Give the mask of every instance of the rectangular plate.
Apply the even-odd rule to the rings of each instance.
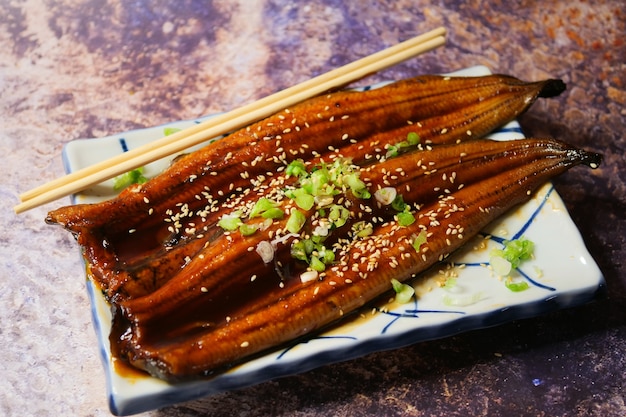
[[[604,283],[602,273],[588,252],[560,197],[550,184],[546,184],[527,203],[511,212],[492,225],[472,244],[449,259],[442,271],[432,271],[423,275],[415,285],[418,297],[409,304],[388,306],[389,310],[377,310],[377,314],[364,313],[358,318],[288,348],[282,348],[250,361],[212,379],[179,384],[170,384],[155,378],[122,371],[112,358],[108,338],[111,325],[109,306],[96,286],[88,279],[87,286],[92,306],[92,312],[107,380],[108,395],[111,412],[117,415],[129,415],[229,390],[260,383],[274,378],[303,372],[320,366],[361,356],[375,351],[392,349],[427,340],[449,336],[457,333],[499,324],[581,304],[592,300]],[[162,137],[165,127],[186,128],[205,119],[172,123],[168,125],[133,131],[97,139],[83,139],[69,142],[62,153],[67,173],[75,171]],[[494,275],[489,266],[489,254],[492,248],[501,248],[503,239],[512,239],[523,235],[535,243],[535,258],[524,263],[515,273],[518,279],[525,280],[531,285],[527,291],[512,292]],[[97,202],[114,196],[112,179],[73,197],[73,203]],[[524,137],[519,124],[513,121],[489,136],[495,140],[512,140]],[[173,157],[145,166],[145,175],[151,178],[167,166]],[[445,273],[457,275],[457,284],[451,291],[438,286]],[[473,67],[457,72],[452,75],[486,75],[491,72],[485,67]]]

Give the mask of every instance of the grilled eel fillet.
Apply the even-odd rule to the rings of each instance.
[[[343,226],[331,231],[336,260],[313,280],[301,279],[307,271],[289,255],[292,243],[311,234],[308,230],[293,236],[285,232],[285,220],[273,222],[271,227],[247,237],[237,232],[222,235],[203,248],[178,275],[150,294],[116,304],[112,342],[117,346],[119,354],[135,366],[161,378],[175,380],[206,375],[237,363],[251,356],[306,335],[334,322],[391,289],[391,279],[408,280],[446,257],[474,236],[489,223],[516,205],[527,201],[534,190],[554,176],[581,162],[595,168],[600,162],[599,155],[578,150],[558,141],[546,139],[528,139],[510,142],[472,141],[414,152],[363,168],[361,173],[369,188],[387,187],[389,181],[409,205],[416,222],[402,227],[397,220],[397,212],[382,204],[345,195],[343,204],[354,213],[350,217],[372,225],[371,235],[356,237],[352,228]],[[273,241],[275,257],[268,262],[252,251],[259,243]]]
[[[416,84],[444,83],[452,92],[434,94],[433,106],[464,96],[465,89],[482,91],[464,104],[432,110],[389,127],[396,104],[387,104],[389,115],[380,114],[381,98],[376,96],[368,107],[352,92],[313,99],[214,143],[177,161],[172,167],[143,186],[130,189],[107,203],[61,208],[50,213],[46,221],[61,224],[77,236],[94,277],[113,306],[114,328],[110,338],[115,352],[135,366],[163,379],[176,380],[208,375],[265,350],[307,334],[333,322],[390,289],[390,278],[406,280],[446,257],[500,214],[529,198],[530,193],[548,179],[581,162],[596,167],[600,156],[573,149],[553,140],[527,140],[511,142],[464,141],[484,134],[525,110],[536,97],[562,88],[558,82],[547,81],[531,87],[509,77],[497,76],[498,87],[491,86],[493,101],[485,97],[486,80],[418,77]],[[293,243],[315,235],[315,224],[324,223],[317,206],[303,211],[308,221],[299,233],[285,233],[288,214],[298,209],[284,194],[284,189],[298,187],[298,179],[284,173],[285,165],[298,158],[309,170],[328,160],[352,166],[369,191],[392,187],[403,197],[416,221],[404,227],[397,222],[397,212],[373,198],[357,197],[344,188],[324,206],[337,205],[351,212],[344,225],[333,229],[323,240],[336,259],[310,280],[311,267],[292,256]],[[238,207],[247,213],[259,197],[270,198],[286,215],[272,221],[244,218],[245,222],[262,227],[250,236],[222,230],[215,222]],[[274,252],[270,262],[257,255],[254,248],[268,241]],[[343,116],[320,117],[321,110],[330,111],[337,102]],[[364,223],[372,230],[367,236],[356,235],[355,223]],[[421,139],[418,145],[406,142],[407,133],[417,133]],[[351,105],[369,108],[370,113],[344,111]],[[363,114],[379,114],[372,126]],[[426,87],[419,102],[428,102],[430,96]],[[332,120],[351,120],[349,125],[335,125]],[[288,120],[290,126],[282,124],[275,134],[274,126]],[[310,127],[323,133],[307,135]],[[476,110],[483,102],[491,102],[488,107]],[[448,122],[435,127],[433,120]],[[418,246],[416,239],[426,239]]]
[[[111,302],[146,295],[168,280],[205,244],[217,236],[209,231],[200,231],[197,225],[210,226],[216,223],[222,212],[218,209],[231,199],[252,189],[259,194],[270,188],[271,174],[280,170],[291,161],[298,158],[311,162],[342,156],[349,157],[356,164],[369,164],[384,158],[389,148],[401,143],[412,132],[419,135],[421,145],[451,143],[483,136],[521,114],[539,97],[551,97],[562,92],[566,86],[559,80],[547,80],[527,83],[506,75],[475,77],[450,77],[426,75],[393,83],[384,87],[363,92],[341,91],[308,100],[234,133],[192,154],[183,157],[160,175],[140,187],[131,187],[112,200],[94,205],[77,205],[52,211],[47,218],[48,222],[61,224],[76,235],[90,266],[93,277]],[[128,230],[134,231],[130,240]],[[209,205],[215,210],[204,210]]]

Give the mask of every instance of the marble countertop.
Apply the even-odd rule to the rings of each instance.
[[[5,160],[0,166],[0,348],[6,360],[0,371],[0,415],[110,416],[78,249],[70,234],[43,223],[46,212],[67,199],[15,216],[18,194],[63,174],[61,147],[72,139],[95,137],[231,109],[441,25],[450,30],[446,46],[371,77],[368,82],[427,73],[447,72],[478,64],[525,79],[563,78],[569,90],[559,98],[539,102],[519,120],[529,135],[550,135],[605,155],[603,167],[595,171],[574,169],[554,182],[606,280],[606,293],[588,305],[382,353],[144,414],[152,416],[368,415],[451,416],[480,415],[621,416],[626,414],[626,173],[626,5],[622,0],[551,2],[520,1],[370,1],[368,6],[335,0],[301,3],[283,0],[237,1],[123,2],[116,0],[53,0],[45,2],[5,2],[0,19],[0,152]]]

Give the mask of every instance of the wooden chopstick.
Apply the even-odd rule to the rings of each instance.
[[[206,121],[129,151],[51,181],[20,195],[21,203],[13,207],[17,214],[71,194],[76,193],[99,183],[149,163],[176,153],[215,137],[243,127],[304,100],[349,83],[441,46],[445,43],[446,29],[441,27],[428,32],[296,85],[229,112],[221,114]]]

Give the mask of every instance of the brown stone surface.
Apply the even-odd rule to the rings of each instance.
[[[16,216],[12,213],[19,193],[63,174],[61,147],[72,139],[98,136],[228,110],[443,24],[449,31],[447,46],[372,77],[367,82],[433,72],[446,72],[478,64],[528,80],[555,76],[567,82],[569,90],[559,98],[539,102],[520,121],[528,134],[547,134],[605,154],[604,166],[596,171],[574,170],[555,181],[558,189],[607,280],[606,295],[590,305],[367,357],[146,414],[154,416],[361,415],[462,416],[473,415],[626,416],[626,271],[623,263],[626,258],[626,5],[622,0],[553,2],[533,1],[392,1],[348,2],[329,0],[314,3],[279,0],[202,2],[189,0],[170,2],[95,0],[3,1],[0,23],[0,205],[0,346],[5,364],[0,372],[0,415],[108,415],[104,380],[92,327],[77,246],[66,232],[44,225],[43,218],[53,204]]]

